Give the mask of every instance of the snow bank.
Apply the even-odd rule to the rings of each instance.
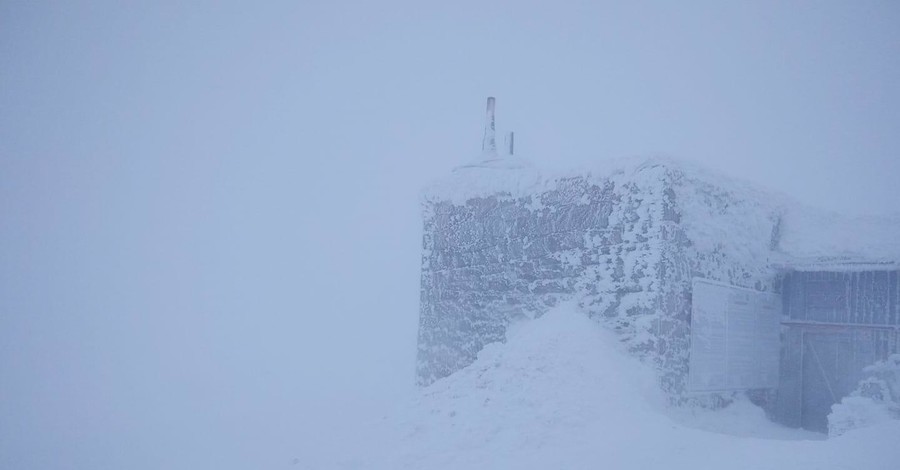
[[[760,421],[759,410],[744,402],[715,414],[669,416],[649,368],[623,352],[616,338],[569,304],[551,310],[540,318],[513,323],[507,332],[507,342],[490,345],[482,350],[473,364],[422,389],[417,401],[378,424],[367,438],[349,442],[346,447],[356,451],[335,456],[331,468],[436,469],[580,469],[603,468],[628,469],[768,469],[789,468],[793,470],[843,468],[892,469],[900,467],[900,425],[893,423],[857,431],[826,441],[801,440],[810,435],[802,431],[796,432]]]
[[[827,437],[821,433],[783,426],[774,422],[767,417],[764,410],[750,401],[745,394],[737,392],[728,398],[732,401],[725,407],[716,409],[703,406],[690,406],[684,405],[670,408],[666,414],[681,425],[690,428],[721,434],[725,434],[738,437],[748,437],[773,440],[823,440]]]
[[[857,389],[839,403],[832,406],[832,411],[828,418],[829,435],[834,436],[842,435],[851,430],[870,427],[888,422],[892,420],[900,420],[900,354],[893,354],[886,360],[878,362],[865,368],[864,372],[869,375],[861,381]]]

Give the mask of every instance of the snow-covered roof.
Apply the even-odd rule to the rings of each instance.
[[[537,194],[552,189],[560,179],[575,177],[618,182],[638,182],[643,186],[678,174],[679,184],[684,189],[679,206],[682,211],[698,213],[684,214],[683,221],[689,231],[704,239],[719,239],[724,246],[739,246],[746,237],[771,237],[761,222],[777,220],[778,226],[774,244],[768,254],[773,264],[779,267],[810,270],[820,269],[835,270],[896,269],[900,265],[900,214],[889,217],[849,217],[805,206],[785,196],[759,188],[747,182],[716,173],[693,163],[668,158],[652,157],[605,160],[590,168],[554,173],[541,172],[530,162],[517,156],[486,153],[474,162],[456,168],[451,175],[432,184],[423,193],[425,201],[447,201],[462,205],[469,199],[494,195],[514,198]],[[723,220],[741,220],[740,227],[706,227],[704,220],[713,220],[703,214],[710,202],[698,198],[727,199],[720,209],[732,213]]]
[[[499,155],[495,152],[485,152],[472,162],[455,168],[449,176],[440,179],[427,186],[423,192],[424,200],[447,201],[457,204],[463,204],[470,199],[495,195],[504,195],[510,197],[519,197],[539,193],[546,183],[546,179],[530,161],[517,156]]]
[[[805,270],[839,270],[890,269],[900,267],[900,215],[891,217],[850,217],[792,204],[786,208],[783,218],[779,250],[790,258],[784,260],[789,267]]]

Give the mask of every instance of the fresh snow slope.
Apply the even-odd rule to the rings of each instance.
[[[347,443],[349,451],[324,466],[332,468],[435,469],[649,469],[895,469],[900,468],[900,422],[852,432],[831,440],[797,440],[811,435],[765,422],[759,410],[744,402],[715,414],[667,410],[650,369],[624,353],[614,336],[569,305],[561,306],[534,320],[525,320],[509,329],[506,343],[488,345],[472,365],[423,389],[415,403]]]

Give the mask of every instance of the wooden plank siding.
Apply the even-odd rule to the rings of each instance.
[[[871,270],[850,272],[810,271],[793,271],[785,273],[782,279],[783,311],[781,365],[779,386],[770,411],[775,420],[787,425],[822,431],[823,410],[808,406],[817,397],[808,397],[804,382],[817,372],[805,369],[804,353],[808,348],[806,338],[815,338],[819,341],[833,341],[835,345],[842,344],[837,352],[848,365],[847,371],[841,372],[834,370],[827,380],[843,387],[838,393],[842,396],[851,391],[856,381],[863,377],[862,369],[866,366],[900,352],[900,270]]]
[[[900,326],[900,271],[877,271],[835,272],[795,271],[786,274],[783,283],[784,303],[784,314],[793,321],[834,324]]]

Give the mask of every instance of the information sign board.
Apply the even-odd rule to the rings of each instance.
[[[772,388],[777,387],[780,350],[780,324],[782,309],[780,295],[732,286],[695,277],[693,281],[690,358],[688,388],[691,391],[722,391]]]

